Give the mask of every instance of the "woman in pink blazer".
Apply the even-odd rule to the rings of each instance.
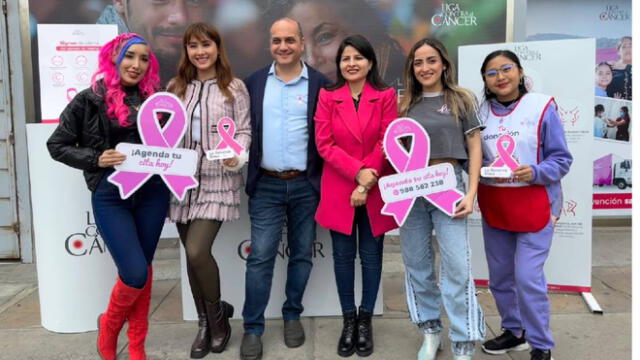
[[[397,116],[397,102],[394,89],[384,84],[378,72],[376,56],[373,48],[367,39],[357,34],[343,39],[336,56],[337,80],[335,84],[320,91],[318,104],[315,116],[317,148],[321,156],[325,160],[322,174],[320,203],[315,218],[321,226],[330,229],[332,240],[335,276],[345,324],[338,345],[338,355],[349,356],[356,352],[361,356],[369,356],[373,351],[371,321],[381,277],[383,240],[385,232],[397,227],[393,218],[381,214],[383,203],[376,183],[378,178],[393,171],[383,152],[382,143],[386,128]],[[358,249],[362,266],[362,301],[357,315],[354,295],[354,261]]]

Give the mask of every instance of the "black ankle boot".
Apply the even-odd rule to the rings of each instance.
[[[198,296],[194,295],[194,299],[198,315],[198,332],[194,341],[191,347],[190,357],[195,359],[199,359],[205,357],[210,351],[210,333],[207,319],[207,315],[204,300]]]
[[[372,329],[372,313],[364,310],[360,307],[359,311],[357,323],[358,323],[357,330],[357,334],[356,351],[359,356],[364,357],[371,355],[373,351],[374,347]]]
[[[356,350],[357,332],[357,318],[356,311],[349,312],[343,313],[343,327],[341,336],[339,340],[337,351],[338,355],[342,357],[348,357],[352,355]]]
[[[234,309],[232,305],[220,300],[213,302],[205,301],[208,323],[211,335],[210,340],[210,350],[214,353],[220,353],[224,351],[229,340],[230,339],[231,331],[229,320],[233,315]]]

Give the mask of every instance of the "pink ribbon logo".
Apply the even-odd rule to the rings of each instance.
[[[406,172],[424,168],[428,166],[430,154],[430,140],[428,134],[420,124],[411,118],[400,118],[393,121],[389,126],[385,134],[383,143],[385,152],[391,164],[398,173]],[[465,195],[456,189],[452,189],[427,195],[423,197],[439,209],[451,216],[455,211],[455,207],[457,202]],[[382,209],[382,213],[388,215],[393,216],[397,224],[402,225],[406,219],[416,199],[417,198],[413,198],[394,202],[386,203]],[[412,143],[411,149],[409,152],[399,143],[399,139],[405,137],[412,137]]]
[[[148,98],[140,107],[137,118],[138,130],[144,145],[171,148],[177,147],[185,133],[187,127],[185,110],[179,99],[171,93],[159,92]],[[122,198],[126,199],[144,184],[154,174],[126,171],[115,171],[107,180],[118,187]],[[193,176],[171,175],[160,174],[162,179],[176,197],[182,201],[188,189],[195,187],[199,184]],[[169,119],[162,129],[157,120],[160,113],[169,113]]]
[[[515,172],[519,165],[513,156],[515,149],[515,140],[509,134],[504,134],[499,137],[496,143],[496,148],[499,155],[495,161],[489,167],[501,167],[506,166]]]
[[[216,146],[214,150],[220,150],[229,147],[238,155],[244,150],[244,147],[237,142],[234,138],[236,130],[236,126],[234,121],[228,117],[223,117],[218,121],[217,126],[217,130],[220,135],[221,139],[220,143]],[[224,129],[226,125],[228,128]]]

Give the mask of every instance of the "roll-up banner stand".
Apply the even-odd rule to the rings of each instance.
[[[632,99],[631,14],[632,4],[631,0],[613,0],[609,1],[591,0],[536,0],[527,2],[527,40],[535,41],[583,38],[595,38],[595,52],[590,55],[591,63],[590,72],[583,74],[593,80],[590,86],[595,105],[591,109],[593,136],[590,150],[593,173],[593,213],[595,217],[630,217],[632,205],[632,140],[630,136],[632,124],[623,124],[633,118]],[[572,54],[563,61],[573,63],[578,59]]]
[[[545,272],[549,289],[558,291],[579,292],[585,294],[585,300],[591,301],[592,208],[591,203],[593,169],[590,154],[593,143],[593,60],[595,49],[595,39],[543,41],[467,46],[459,47],[459,81],[461,86],[471,89],[482,102],[483,96],[483,83],[479,68],[487,54],[495,50],[508,49],[516,53],[521,61],[530,91],[549,95],[555,98],[564,128],[569,148],[574,158],[570,172],[561,180],[564,198],[561,216],[556,226],[551,251],[545,266]],[[479,285],[488,285],[488,272],[482,238],[481,214],[477,205],[468,222],[469,234],[472,244],[474,278]]]

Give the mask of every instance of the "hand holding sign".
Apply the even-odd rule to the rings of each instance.
[[[499,137],[496,143],[498,156],[488,167],[481,167],[481,176],[488,178],[510,178],[517,169],[520,166],[513,156],[516,144],[514,138],[507,134],[504,134]]]
[[[245,148],[237,142],[234,138],[236,130],[235,122],[230,117],[222,117],[217,124],[217,130],[220,135],[221,139],[220,143],[216,146],[214,150],[207,151],[206,156],[208,160],[219,160],[232,158],[240,154]]]
[[[120,152],[113,149],[108,149],[101,154],[98,159],[98,166],[102,168],[110,167],[119,165],[123,163],[126,159],[126,155]]]
[[[197,187],[198,183],[193,176],[195,173],[198,154],[192,150],[176,148],[184,135],[187,127],[186,118],[186,113],[182,104],[176,96],[170,93],[159,92],[151,96],[142,104],[138,113],[137,122],[138,129],[143,145],[125,143],[121,143],[116,146],[116,150],[126,156],[126,160],[116,167],[116,171],[107,180],[119,188],[121,198],[125,199],[130,196],[155,174],[159,174],[172,192],[181,201],[189,188]],[[157,120],[160,113],[169,113],[170,117],[165,126],[161,128]]]
[[[449,163],[443,163],[428,167],[430,151],[430,140],[428,134],[421,125],[411,118],[400,118],[393,121],[387,129],[384,139],[384,149],[390,162],[398,173],[380,178],[378,183],[385,205],[381,212],[392,216],[400,226],[404,223],[416,199],[422,197],[450,216],[454,215],[456,202],[463,198],[464,194],[455,189],[457,184],[453,166]],[[399,143],[399,139],[410,135],[413,140],[410,152],[406,151]]]

